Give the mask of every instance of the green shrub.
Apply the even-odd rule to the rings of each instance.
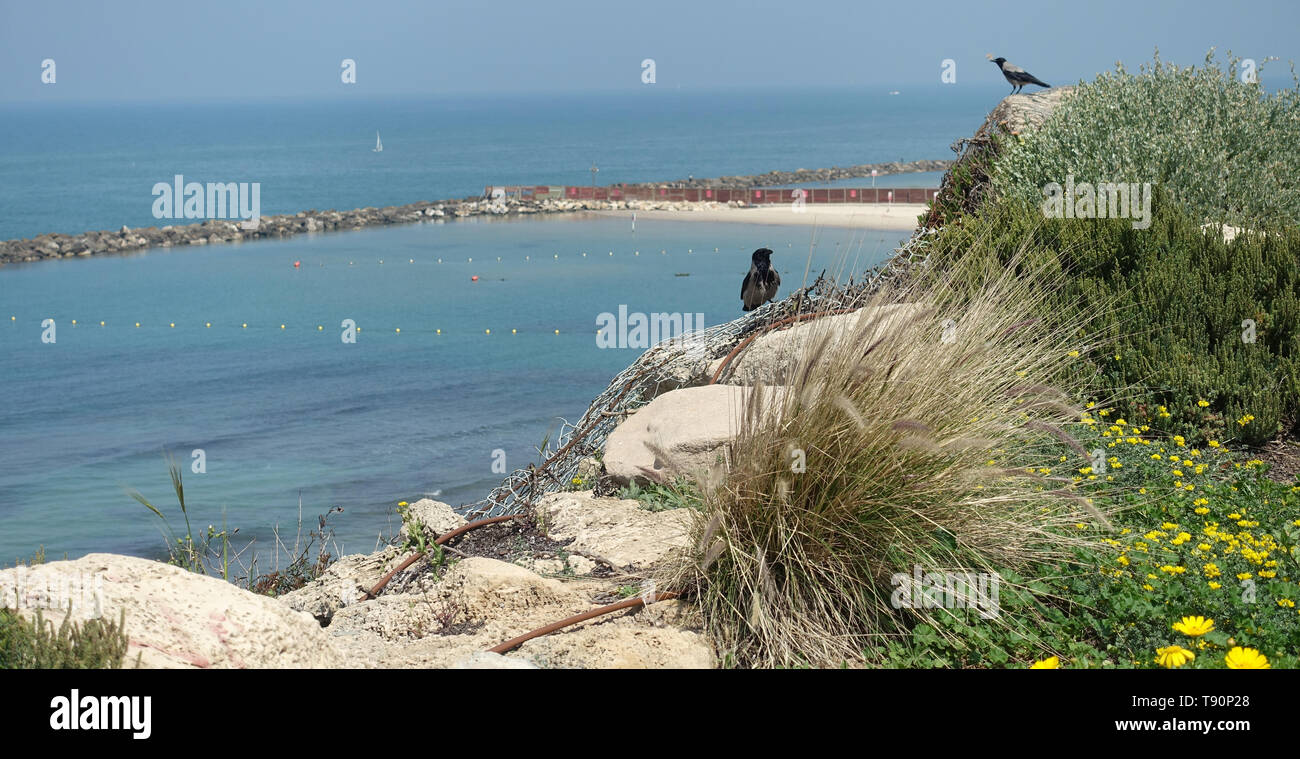
[[[1166,189],[1197,218],[1250,227],[1263,223],[1300,224],[1300,84],[1269,96],[1259,84],[1244,84],[1239,80],[1238,59],[1231,57],[1226,70],[1219,67],[1211,50],[1203,67],[1179,67],[1156,59],[1134,76],[1121,67],[1079,87],[1039,128],[1007,142],[992,171],[994,191],[1003,196],[1041,201],[1041,187],[1050,182],[1064,183],[1070,173],[1080,182],[1148,182]]]
[[[921,623],[958,642],[962,633],[943,624],[960,618],[983,630],[1032,627],[1030,605],[1017,596],[1025,588],[1003,588],[1004,597],[1017,597],[1017,614],[990,621],[977,618],[979,608],[933,608],[899,595],[914,572],[960,571],[988,576],[1062,557],[1089,543],[1072,526],[1080,522],[1106,524],[1106,516],[1084,499],[1062,492],[1025,468],[1044,464],[1044,449],[1061,434],[1052,424],[1079,419],[1082,409],[1067,403],[1080,387],[1057,387],[1074,327],[1041,328],[1025,318],[1047,291],[1035,277],[1018,279],[1003,270],[982,281],[946,279],[930,285],[894,285],[877,294],[855,323],[815,320],[789,384],[778,396],[755,389],[730,449],[725,480],[703,488],[689,546],[669,560],[656,584],[694,597],[726,660],[742,666],[830,666],[879,662],[886,645]]]
[[[72,669],[121,668],[129,642],[124,630],[124,611],[118,621],[92,619],[78,625],[67,616],[56,631],[52,623],[46,621],[40,611],[30,620],[9,609],[0,607],[0,669]]]
[[[985,268],[1007,265],[1017,255],[1026,266],[1060,267],[1063,285],[1045,301],[1043,315],[1056,324],[1068,324],[1080,314],[1101,314],[1075,347],[1085,359],[1079,369],[1092,375],[1104,398],[1119,398],[1123,414],[1150,411],[1157,429],[1197,441],[1209,438],[1259,444],[1283,430],[1294,430],[1300,411],[1300,232],[1294,227],[1241,236],[1225,244],[1216,229],[1203,232],[1200,222],[1157,191],[1150,229],[1134,229],[1128,219],[1045,219],[1039,207],[1006,200],[985,207],[980,214],[944,228],[935,238],[930,272],[963,267],[958,276],[978,277]],[[1246,320],[1254,321],[1254,342],[1244,342]]]

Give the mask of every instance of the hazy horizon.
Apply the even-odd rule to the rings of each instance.
[[[388,1],[363,4],[336,0],[268,5],[236,0],[214,7],[173,5],[155,0],[108,7],[72,0],[35,3],[0,1],[0,103],[154,102],[284,98],[503,96],[662,90],[699,91],[808,88],[886,90],[939,84],[945,58],[957,64],[955,87],[1006,86],[985,53],[1004,56],[1054,85],[1090,79],[1121,61],[1132,70],[1150,60],[1158,47],[1163,61],[1198,65],[1213,46],[1222,64],[1230,53],[1262,62],[1270,55],[1282,59],[1264,66],[1261,81],[1270,89],[1291,83],[1290,61],[1300,58],[1300,5],[1267,1],[1241,11],[1206,2],[1096,3],[1084,8],[1036,4],[1037,16],[1024,18],[1024,3],[941,3],[903,7],[870,7],[845,1],[792,5],[787,2],[613,4],[575,1],[561,6],[514,2],[483,4]],[[356,83],[342,82],[343,59],[355,61]],[[42,83],[43,60],[55,61],[55,83]],[[646,58],[654,60],[654,85],[641,81]]]

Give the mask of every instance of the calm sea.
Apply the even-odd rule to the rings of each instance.
[[[738,287],[754,247],[771,247],[787,288],[797,286],[806,268],[861,270],[883,259],[908,233],[660,221],[566,218],[413,225],[226,246],[148,251],[137,255],[15,265],[0,268],[0,374],[7,396],[0,408],[0,565],[45,547],[51,557],[102,551],[158,556],[162,545],[155,518],[124,493],[135,487],[178,520],[162,453],[170,450],[184,467],[187,501],[195,524],[237,527],[267,555],[278,524],[282,536],[296,530],[299,496],[307,523],[333,505],[346,509],[331,520],[346,552],[366,551],[397,527],[394,504],[428,495],[456,504],[477,500],[502,478],[491,470],[498,449],[511,469],[537,459],[535,448],[562,418],[574,421],[639,350],[597,348],[596,317],[607,310],[700,313],[711,326],[739,315]],[[180,172],[190,181],[261,181],[263,213],[384,205],[473,194],[494,183],[587,183],[594,161],[601,184],[950,156],[948,143],[972,131],[996,97],[819,93],[682,95],[667,94],[296,104],[25,108],[0,110],[0,238],[152,224],[150,187]],[[355,345],[339,339],[345,318],[362,327]],[[879,179],[881,186],[926,183],[916,176]],[[188,468],[195,448],[205,453],[206,474]],[[55,342],[42,342],[43,319],[55,320]],[[385,151],[371,153],[376,128],[382,131]]]

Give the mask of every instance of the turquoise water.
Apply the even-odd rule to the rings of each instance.
[[[789,92],[687,93],[649,88],[637,93],[369,100],[351,98],[313,103],[258,102],[111,106],[0,106],[0,239],[165,224],[152,216],[152,187],[179,174],[196,182],[260,182],[262,214],[294,213],[309,209],[346,209],[479,195],[488,184],[590,184],[593,162],[601,184],[764,173],[771,170],[855,165],[883,161],[951,158],[950,143],[972,132],[1002,96],[1001,90],[934,86],[892,96],[847,90]],[[385,151],[373,153],[376,129],[382,133]],[[906,178],[879,179],[880,187]]]
[[[703,313],[707,325],[739,316],[738,288],[754,248],[769,246],[789,292],[809,264],[814,274],[848,254],[855,272],[881,260],[907,233],[825,229],[790,227],[657,221],[579,220],[572,217],[507,221],[483,219],[0,267],[0,376],[8,398],[0,409],[0,564],[45,546],[51,557],[99,550],[156,556],[161,544],[153,516],[123,492],[128,486],[175,510],[162,453],[168,449],[186,466],[193,448],[205,451],[207,473],[186,473],[187,498],[200,525],[224,521],[266,551],[276,525],[293,533],[300,492],[307,522],[334,505],[346,510],[333,520],[345,550],[370,550],[379,534],[394,532],[393,504],[431,494],[454,504],[477,500],[502,479],[492,468],[494,450],[504,450],[509,469],[526,464],[559,417],[573,420],[640,351],[596,349],[596,316],[606,311]],[[603,184],[950,157],[949,143],[972,130],[1003,93],[936,88],[890,96],[851,91],[692,93],[650,89],[630,94],[95,106],[0,106],[0,239],[161,224],[152,217],[152,186],[177,174],[197,182],[260,182],[263,214],[378,206],[479,194],[487,184],[589,183],[594,162]],[[880,187],[936,184],[938,176],[880,177]],[[339,340],[344,318],[362,327],[356,345]],[[42,319],[56,321],[56,343],[42,343]],[[371,153],[376,129],[382,132],[385,151]]]
[[[346,512],[332,519],[345,551],[371,550],[378,535],[395,532],[394,504],[430,494],[454,504],[477,500],[502,479],[492,468],[494,449],[503,450],[509,469],[525,465],[560,416],[573,421],[640,350],[597,349],[594,329],[600,312],[700,312],[709,326],[740,316],[739,287],[753,248],[769,246],[784,281],[782,294],[799,285],[805,267],[860,270],[883,259],[908,233],[639,220],[634,234],[626,219],[477,220],[371,229],[270,241],[8,266],[0,271],[0,366],[8,400],[0,409],[0,564],[27,555],[43,544],[51,557],[101,551],[157,556],[161,545],[155,518],[123,492],[128,486],[175,512],[162,452],[169,449],[185,467],[187,500],[197,524],[228,524],[269,552],[275,526],[293,536],[300,493],[307,522],[336,504]],[[355,345],[340,340],[344,318],[362,327]],[[194,448],[205,451],[207,473],[189,472]],[[55,343],[41,342],[45,318],[56,322]]]

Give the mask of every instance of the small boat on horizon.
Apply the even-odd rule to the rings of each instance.
[[[376,136],[376,146],[372,150],[372,152],[383,152],[382,140],[381,142],[379,131],[377,129]]]

